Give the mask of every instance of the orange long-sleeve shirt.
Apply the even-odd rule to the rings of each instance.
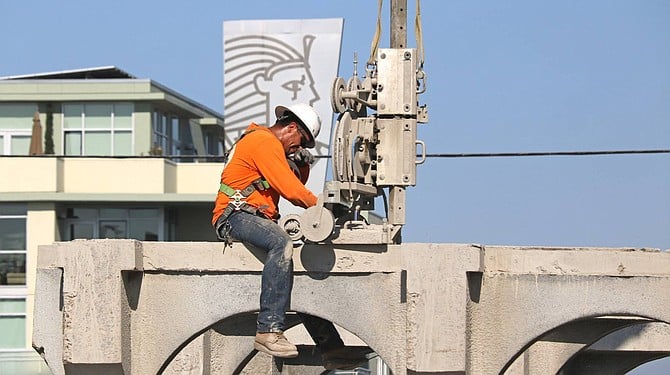
[[[252,123],[245,131],[246,135],[235,145],[235,151],[223,170],[221,176],[221,181],[232,188],[242,190],[259,178],[264,178],[270,185],[269,189],[262,191],[256,190],[246,199],[247,203],[262,210],[268,218],[274,219],[278,218],[278,208],[279,196],[283,197],[295,205],[305,208],[313,206],[317,203],[317,197],[307,189],[289,167],[283,147],[281,143],[269,128]],[[214,225],[228,204],[230,198],[219,190],[213,211],[212,225]]]

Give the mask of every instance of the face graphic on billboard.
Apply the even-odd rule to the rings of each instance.
[[[263,35],[251,35],[231,38],[224,42],[225,105],[225,119],[227,131],[226,143],[230,145],[251,122],[270,125],[274,123],[274,108],[278,105],[286,106],[300,102],[312,105],[320,99],[315,87],[314,79],[310,68],[309,59],[311,47],[316,37],[312,35],[303,35],[299,49],[280,39]]]

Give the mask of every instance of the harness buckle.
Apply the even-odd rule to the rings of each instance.
[[[236,211],[241,209],[246,203],[247,205],[245,197],[240,190],[235,190],[234,194],[229,196],[229,204],[232,204],[235,208]]]

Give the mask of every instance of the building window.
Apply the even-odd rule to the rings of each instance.
[[[17,285],[24,286],[26,277],[26,222],[27,212],[25,204],[4,204],[0,206],[0,296],[2,293],[2,287],[8,285]]]
[[[27,208],[25,204],[0,204],[0,333],[0,350],[7,349],[24,349],[26,344],[26,309],[25,305],[26,289],[26,234]]]
[[[26,303],[25,298],[16,298],[0,297],[0,332],[3,332],[0,336],[0,350],[5,349],[25,349],[26,343]]]
[[[162,210],[158,208],[99,208],[71,207],[65,209],[59,221],[62,240],[67,241],[75,239],[135,239],[145,241],[157,241],[163,239],[163,217]]]
[[[134,106],[130,103],[83,103],[79,104],[63,104],[63,154],[68,155],[111,156],[128,156],[133,154],[133,124],[132,115]]]
[[[205,138],[206,151],[208,155],[222,155],[224,150],[220,138],[217,134],[210,132],[206,132],[204,136]]]
[[[0,155],[29,155],[30,141],[34,114],[37,110],[37,104],[27,104],[16,103],[12,104],[0,104]]]
[[[153,131],[152,136],[152,155],[168,155],[173,156],[180,155],[181,146],[180,125],[180,120],[178,117],[157,111],[154,111],[152,118],[152,127]]]

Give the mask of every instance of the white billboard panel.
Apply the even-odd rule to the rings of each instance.
[[[321,116],[322,126],[313,153],[317,155],[329,155],[333,114],[330,103],[330,91],[333,80],[337,77],[340,55],[343,19],[271,20],[247,20],[225,21],[223,25],[224,99],[225,150],[229,149],[246,127],[252,122],[269,126],[275,122],[274,108],[278,105],[288,106],[299,102],[311,104]],[[311,171],[307,187],[316,194],[322,193],[326,176],[327,158],[318,158]],[[284,215],[301,211],[282,199],[279,212]]]

